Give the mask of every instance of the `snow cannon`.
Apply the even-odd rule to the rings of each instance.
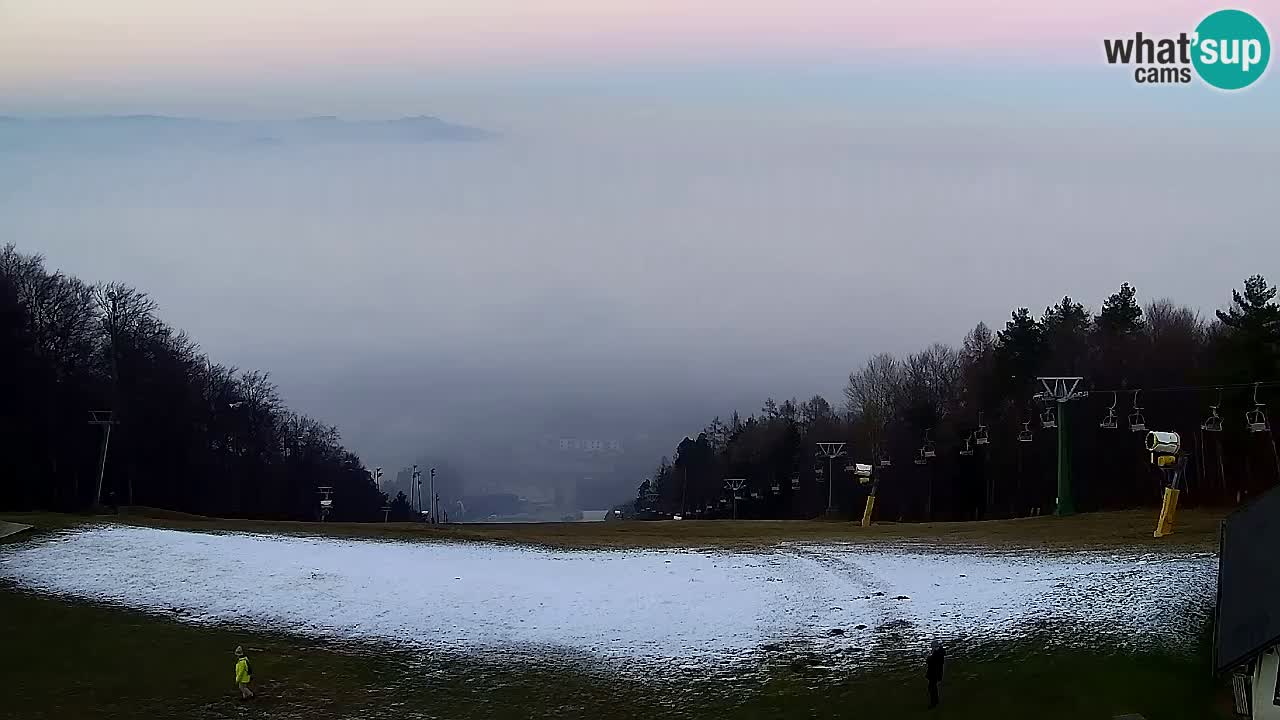
[[[1180,435],[1174,432],[1151,431],[1146,434],[1145,447],[1151,454],[1152,464],[1161,470],[1165,477],[1162,506],[1153,537],[1160,538],[1173,533],[1173,527],[1180,491],[1180,480],[1186,464],[1186,458],[1181,452]]]
[[[1145,444],[1147,449],[1153,456],[1153,464],[1155,456],[1176,456],[1180,450],[1180,435],[1175,432],[1152,431],[1147,433]]]
[[[868,484],[871,480],[873,466],[868,463],[855,463],[853,467],[853,475],[858,478],[861,484]]]
[[[875,502],[878,480],[873,481],[873,463],[854,463],[850,469],[861,484],[865,486],[870,485],[860,526],[865,527],[870,527]],[[881,468],[888,465],[887,456],[879,461]]]

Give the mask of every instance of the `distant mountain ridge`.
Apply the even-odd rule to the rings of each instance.
[[[434,116],[421,115],[382,120],[345,120],[335,116],[319,116],[279,121],[226,121],[197,118],[139,114],[121,115],[32,117],[0,116],[0,148],[36,145],[103,145],[126,144],[219,143],[262,145],[277,145],[293,143],[399,143],[476,142],[494,139],[498,135],[488,130],[450,122]]]

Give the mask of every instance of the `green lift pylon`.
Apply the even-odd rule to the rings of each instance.
[[[1068,407],[1067,403],[1059,403],[1058,409],[1057,448],[1058,453],[1057,464],[1057,498],[1056,515],[1063,516],[1073,514],[1075,510],[1071,485],[1071,460],[1069,436]]]
[[[1046,410],[1046,420],[1041,423],[1048,426],[1051,421],[1057,430],[1057,496],[1055,514],[1059,516],[1066,516],[1074,513],[1074,502],[1071,484],[1071,464],[1068,403],[1072,400],[1086,397],[1088,392],[1077,392],[1076,388],[1083,377],[1037,377],[1045,389],[1036,397],[1047,404],[1052,403],[1054,409]]]

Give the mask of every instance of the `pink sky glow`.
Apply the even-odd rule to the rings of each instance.
[[[500,66],[526,63],[711,60],[788,56],[857,57],[859,52],[921,50],[967,57],[1014,54],[1052,61],[1090,61],[1098,55],[1101,37],[1135,32],[1168,33],[1191,29],[1197,20],[1222,5],[1202,0],[1080,0],[1068,3],[1027,0],[702,0],[363,0],[225,0],[215,3],[180,0],[2,0],[0,14],[0,83],[51,80],[84,71],[123,72],[161,62],[171,69],[245,68],[283,63],[287,65],[407,62],[429,67],[468,64]]]

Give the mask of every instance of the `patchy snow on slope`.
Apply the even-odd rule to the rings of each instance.
[[[233,622],[345,640],[368,640],[460,652],[557,650],[615,661],[655,660],[695,663],[759,657],[763,648],[796,642],[827,650],[853,643],[860,649],[914,648],[939,635],[975,640],[1014,638],[1033,629],[1060,628],[1068,636],[1183,643],[1193,639],[1213,594],[1217,566],[1212,554],[1027,554],[947,553],[831,545],[791,545],[760,552],[657,551],[571,551],[477,544],[384,542],[246,534],[208,534],[105,525],[0,548],[0,578],[30,589],[166,613],[194,622]]]

